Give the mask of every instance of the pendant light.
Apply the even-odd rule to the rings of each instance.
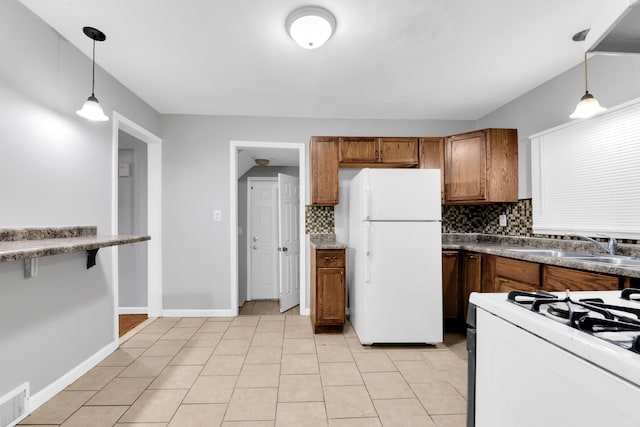
[[[96,41],[103,41],[107,39],[104,33],[97,29],[92,27],[84,27],[83,31],[85,35],[93,40],[92,77],[92,90],[91,95],[84,103],[81,109],[76,111],[76,114],[91,121],[107,121],[110,119],[104,114],[103,109],[94,93],[95,79],[95,45]]]
[[[588,118],[604,112],[607,108],[602,107],[594,96],[588,92],[588,86],[587,58],[587,54],[585,51],[584,60],[585,86],[585,93],[578,103],[574,112],[569,116],[571,119],[582,118]]]
[[[314,6],[307,6],[294,10],[287,18],[285,24],[286,29],[291,38],[300,46],[306,49],[316,49],[323,45],[332,35],[336,27],[336,21],[334,16],[327,10],[323,8]]]

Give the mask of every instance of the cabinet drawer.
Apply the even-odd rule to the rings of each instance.
[[[496,292],[509,292],[514,291],[535,292],[539,290],[539,287],[530,284],[512,280],[500,277],[498,277],[495,284]]]
[[[536,263],[500,257],[496,257],[495,274],[496,276],[506,278],[518,282],[526,283],[538,288],[540,281],[540,265]]]
[[[618,277],[604,275],[600,274],[560,267],[545,265],[543,271],[543,290],[563,292],[568,289],[574,291],[588,291],[615,290],[619,289],[619,281]]]
[[[316,267],[345,267],[345,256],[343,250],[316,250]]]

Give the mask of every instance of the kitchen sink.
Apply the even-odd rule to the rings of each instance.
[[[609,264],[614,266],[625,267],[640,267],[640,259],[632,257],[609,255],[604,256],[598,255],[592,255],[594,256],[576,257],[572,259],[587,262],[591,262]]]
[[[514,249],[509,249],[509,251],[535,255],[554,257],[563,258],[576,258],[589,257],[590,255],[583,252],[579,252],[563,250],[559,249],[548,249],[526,248],[516,248]]]
[[[603,264],[607,264],[613,266],[631,268],[640,268],[640,258],[631,257],[619,255],[594,254],[557,249],[529,248],[510,248],[509,251],[527,254],[551,257],[583,262],[590,262]]]

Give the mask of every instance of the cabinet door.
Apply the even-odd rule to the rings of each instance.
[[[373,137],[339,137],[339,163],[374,163],[378,161],[379,156],[377,144],[377,139]]]
[[[317,268],[317,297],[316,301],[317,305],[317,321],[318,325],[340,325],[344,323],[345,319],[345,292],[344,269],[340,268]]]
[[[563,292],[567,290],[576,291],[588,291],[617,290],[620,286],[620,279],[617,277],[595,273],[548,265],[544,265],[543,270],[542,288],[546,291],[552,291]]]
[[[479,131],[448,137],[445,142],[445,193],[446,201],[482,201],[486,199],[486,162],[487,158],[486,135],[485,131]]]
[[[539,290],[539,287],[527,283],[521,282],[506,278],[502,277],[496,277],[495,286],[495,291],[507,293],[513,291],[520,291],[529,292],[533,293]]]
[[[420,158],[419,167],[423,169],[439,169],[441,178],[441,202],[444,203],[445,199],[444,155],[444,138],[423,137],[425,138],[420,138],[419,155]]]
[[[458,252],[454,251],[443,251],[442,256],[443,304],[443,313],[445,319],[455,319],[459,318],[459,310],[460,302],[458,266]]]
[[[474,253],[465,253],[463,256],[463,300],[462,304],[463,310],[462,316],[466,319],[467,311],[468,311],[469,295],[473,292],[481,292],[481,255]]]
[[[495,273],[494,292],[508,292],[514,290],[518,290],[528,292],[537,292],[540,288],[540,264],[532,262],[502,257],[496,257],[495,268]]]
[[[312,137],[311,142],[311,205],[335,205],[339,203],[338,194],[338,148],[337,139],[333,137]]]
[[[386,164],[418,165],[419,161],[419,143],[418,138],[396,138],[387,137],[378,139],[379,161]]]

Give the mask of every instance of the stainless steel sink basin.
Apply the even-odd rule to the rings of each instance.
[[[579,258],[591,256],[583,252],[579,252],[563,250],[559,249],[548,249],[526,248],[516,248],[514,249],[509,249],[509,251],[535,255],[554,257],[563,258]]]
[[[578,257],[572,259],[587,262],[591,262],[607,264],[615,266],[624,267],[640,267],[640,259],[631,257],[608,255],[592,255],[594,256]]]
[[[510,248],[509,251],[527,254],[544,256],[583,262],[588,262],[606,264],[613,266],[629,268],[640,268],[640,258],[631,257],[619,255],[595,254],[558,249],[528,248]]]

